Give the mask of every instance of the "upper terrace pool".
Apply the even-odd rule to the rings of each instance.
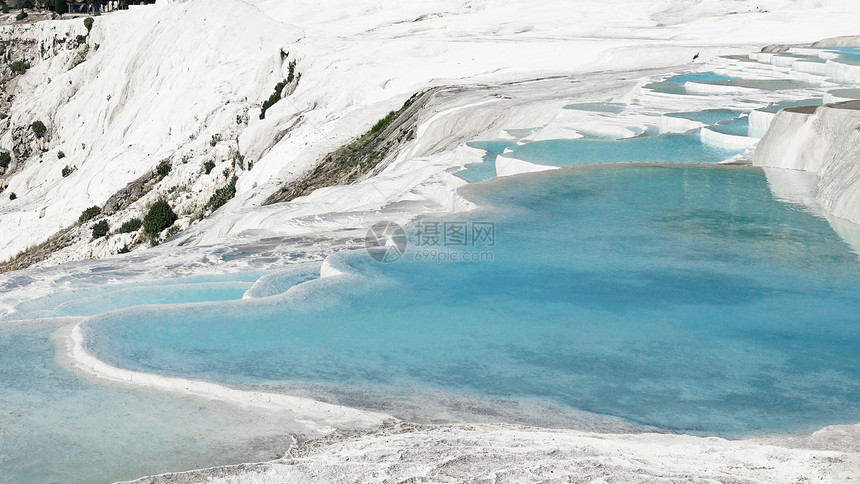
[[[106,362],[132,370],[216,381],[243,387],[274,387],[361,407],[413,412],[428,420],[452,411],[461,399],[498,399],[526,414],[531,406],[556,409],[555,413],[586,411],[669,430],[729,436],[813,429],[860,419],[860,325],[860,265],[857,257],[824,220],[772,197],[763,173],[757,169],[698,165],[593,165],[470,186],[467,194],[487,208],[467,216],[440,220],[441,224],[492,224],[495,236],[466,246],[419,246],[430,219],[410,229],[413,247],[397,262],[381,265],[362,251],[340,253],[328,263],[345,274],[301,284],[279,296],[254,300],[131,309],[96,317],[83,325],[87,349]]]
[[[587,138],[559,140],[536,141],[512,147],[503,156],[550,166],[568,166],[572,165],[629,162],[669,162],[692,163],[715,163],[728,159],[744,150],[723,149],[702,144],[698,129],[687,133],[677,134],[658,134],[651,132],[636,137],[620,139],[604,138]]]
[[[671,76],[661,81],[644,85],[644,87],[659,93],[683,95],[688,93],[684,86],[688,82],[721,82],[737,80],[737,78],[713,72],[690,72]]]

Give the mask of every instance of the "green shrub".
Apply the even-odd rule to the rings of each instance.
[[[16,20],[19,21],[24,20],[28,15],[26,12],[22,11],[16,16]]]
[[[213,160],[209,160],[205,162],[203,166],[205,174],[207,175],[211,173],[212,169],[214,169],[215,165],[215,163]]]
[[[166,200],[158,200],[151,208],[143,220],[143,226],[146,232],[156,235],[173,224],[178,218]]]
[[[276,103],[281,100],[281,93],[288,83],[287,80],[283,80],[276,85],[274,91],[267,100],[263,103],[260,116],[261,120],[265,118],[266,111]]]
[[[77,35],[76,38],[77,45],[79,46],[85,43],[86,43],[87,37],[88,36],[82,35]]]
[[[0,167],[4,168],[4,169],[8,167],[11,162],[11,156],[9,152],[7,151],[0,151]]]
[[[127,244],[120,249],[119,248],[118,254],[125,254],[130,252],[131,250]]]
[[[240,153],[237,150],[233,155],[233,159],[232,163],[234,167],[238,165],[239,167],[244,169],[244,156]]]
[[[107,220],[101,220],[93,226],[92,233],[93,239],[98,239],[108,234],[110,228]]]
[[[166,232],[164,236],[165,240],[171,238],[176,235],[180,232],[180,227],[177,225],[173,225],[173,226],[169,228]]]
[[[101,208],[98,206],[93,206],[83,211],[79,218],[79,222],[83,223],[92,219],[99,215],[101,212]]]
[[[94,24],[94,18],[92,17],[88,17],[84,19],[84,26],[86,27],[88,34],[90,33]]]
[[[236,189],[237,177],[233,176],[229,183],[223,187],[217,189],[215,193],[212,195],[207,203],[206,207],[212,210],[213,212],[225,204],[236,195]]]
[[[16,200],[17,196],[14,192],[11,192],[9,197],[10,201]]]
[[[396,111],[392,111],[387,115],[378,121],[371,129],[371,133],[375,134],[382,130],[387,126],[394,120],[397,115]]]
[[[10,9],[8,5],[5,3],[3,3],[2,6],[2,13],[9,13]]]
[[[66,158],[64,157],[66,156],[65,153],[63,151],[59,151],[57,154],[57,158],[60,159]]]
[[[71,167],[67,165],[62,170],[62,175],[64,178],[70,175],[75,169],[74,167]]]
[[[138,231],[142,227],[143,223],[140,218],[134,218],[127,221],[122,224],[119,230],[120,233],[129,233]]]
[[[43,138],[47,131],[47,129],[43,122],[36,120],[30,125],[33,131],[37,138]]]
[[[156,171],[159,176],[164,177],[170,173],[171,169],[171,165],[169,160],[165,159],[160,162],[156,167]]]
[[[64,14],[68,12],[68,8],[67,1],[65,0],[55,0],[55,11],[60,15]]]
[[[220,134],[216,134],[211,137],[210,142],[210,146],[213,147],[217,146],[217,145],[222,139],[221,135]]]
[[[22,60],[18,60],[11,63],[9,66],[11,70],[14,74],[23,74],[30,68],[30,64],[27,62]]]
[[[288,68],[288,76],[285,83],[289,84],[293,82],[295,78],[296,68],[296,61],[294,60],[289,63]]]

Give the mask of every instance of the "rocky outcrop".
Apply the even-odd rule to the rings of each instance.
[[[76,36],[79,26],[72,22],[42,22],[0,26],[0,118],[0,128],[9,135],[12,158],[12,162],[2,175],[8,177],[15,173],[33,154],[33,149],[38,143],[29,125],[14,125],[7,116],[11,105],[16,97],[20,73],[12,70],[12,63],[22,62],[30,69],[61,54],[70,55],[79,48]]]
[[[350,184],[365,176],[378,172],[394,159],[401,144],[413,138],[421,110],[440,89],[431,89],[414,95],[408,99],[401,109],[391,113],[380,121],[370,130],[356,140],[328,155],[310,172],[298,180],[285,187],[268,198],[265,204],[289,201],[312,192],[316,189],[329,186]]]

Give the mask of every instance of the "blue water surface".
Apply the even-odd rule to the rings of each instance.
[[[5,323],[0,326],[0,470],[0,483],[107,483],[161,473],[276,458],[289,448],[288,428],[281,419],[249,408],[239,412],[232,406],[156,392],[112,386],[75,375],[58,365],[52,334],[65,322],[53,321],[49,323],[29,322],[23,324]]]
[[[839,63],[851,65],[860,65],[860,47],[849,47],[826,47],[820,48],[823,50],[838,53],[839,55],[835,61]]]
[[[128,307],[150,304],[170,304],[241,299],[245,292],[267,271],[253,271],[241,273],[208,275],[133,283],[105,284],[83,289],[78,288],[55,292],[45,296],[24,302],[15,307],[16,312],[9,315],[4,319],[29,319],[74,316],[90,316]]]
[[[571,104],[564,106],[564,109],[583,111],[617,114],[623,112],[627,105],[623,103],[577,103],[575,104]]]
[[[537,141],[513,147],[512,151],[504,156],[544,165],[557,166],[568,166],[580,164],[588,164],[630,162],[670,162],[693,163],[716,163],[729,158],[743,151],[712,147],[702,144],[698,129],[686,133],[678,134],[673,133],[658,135],[648,134],[631,138],[618,139],[602,138],[589,138]]]
[[[729,109],[710,109],[706,110],[689,112],[667,113],[666,116],[681,118],[701,122],[708,125],[718,124],[718,122],[730,120],[737,118],[742,114],[742,111]]]
[[[718,82],[736,80],[737,78],[711,72],[690,72],[672,76],[657,82],[648,84],[643,87],[651,90],[667,94],[674,94],[679,95],[688,94],[683,85],[687,82]]]
[[[772,197],[763,172],[753,168],[693,165],[625,165],[579,167],[470,185],[464,193],[487,209],[437,222],[495,227],[492,238],[479,238],[471,247],[428,245],[426,224],[409,228],[412,246],[396,263],[380,264],[361,251],[340,253],[329,262],[349,274],[303,283],[281,296],[264,300],[132,309],[96,317],[84,325],[88,349],[105,361],[130,369],[218,381],[236,385],[319,385],[338,389],[349,404],[373,409],[393,399],[442,392],[451,397],[489,396],[519,403],[521,410],[536,398],[567,409],[594,412],[669,430],[729,436],[807,430],[860,419],[860,265],[856,254],[835,234],[826,221]]]
[[[782,109],[789,107],[809,106],[822,104],[823,100],[822,98],[813,98],[809,99],[784,101],[773,103],[765,107],[757,109],[758,110],[771,113],[775,113]]]
[[[467,143],[468,146],[486,151],[481,163],[470,163],[465,166],[466,169],[457,173],[457,176],[471,183],[487,180],[496,176],[495,161],[496,157],[502,154],[507,148],[518,145],[515,140],[493,140],[489,141],[478,141]]]
[[[735,119],[718,122],[718,123],[710,127],[710,129],[716,132],[736,136],[749,136],[749,117],[741,117]]]

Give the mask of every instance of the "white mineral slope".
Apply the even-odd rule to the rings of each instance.
[[[628,70],[688,63],[697,52],[703,60],[728,50],[724,46],[748,46],[777,39],[812,40],[844,31],[853,33],[854,26],[841,16],[860,10],[852,2],[836,1],[825,4],[802,1],[770,1],[751,6],[746,2],[609,1],[580,3],[574,9],[562,2],[542,2],[537,5],[509,0],[420,2],[336,2],[337,8],[319,9],[315,2],[258,0],[254,3],[271,18],[300,27],[305,37],[289,49],[297,54],[304,79],[325,79],[325,83],[304,81],[288,101],[278,104],[271,115],[290,128],[290,134],[270,149],[253,123],[240,138],[240,147],[254,159],[261,154],[253,170],[240,178],[238,197],[218,214],[218,220],[191,231],[183,244],[211,244],[246,231],[262,217],[254,211],[264,197],[308,169],[330,151],[366,130],[379,118],[414,93],[430,86],[458,85],[468,87],[503,84],[512,80],[578,74],[600,70]],[[507,106],[502,102],[488,108],[497,111],[497,122],[488,124],[486,116],[473,116],[475,99],[467,95],[452,108],[469,108],[447,117],[446,124],[458,127],[455,132],[435,129],[431,121],[420,131],[416,144],[401,159],[407,166],[423,166],[429,157],[439,155],[440,141],[452,148],[478,136],[498,136]],[[326,200],[334,212],[351,211],[373,198],[378,206],[402,201],[402,195],[417,203],[415,193],[382,189],[373,195],[359,194],[358,199],[330,195]],[[460,181],[435,174],[431,180],[413,173],[407,181],[391,177],[382,183],[406,186],[430,185],[453,191]],[[551,120],[553,113],[540,103],[515,107],[535,124],[516,124],[509,118],[503,128],[538,126]],[[268,209],[262,209],[268,228],[289,225],[293,217],[288,207],[281,221]],[[448,152],[447,159],[433,158],[438,167],[457,166],[458,156]],[[449,209],[457,203],[432,197],[425,205]],[[604,99],[597,90],[591,99]]]
[[[860,474],[860,450],[855,446],[847,450],[840,440],[858,437],[858,426],[832,427],[807,437],[776,442],[749,440],[732,441],[723,439],[660,434],[611,435],[543,429],[510,425],[456,425],[422,426],[399,423],[385,426],[375,431],[346,437],[330,436],[293,449],[284,459],[268,463],[223,467],[140,479],[138,483],[179,483],[200,482],[224,484],[277,483],[298,482],[308,483],[465,482],[531,482],[554,483],[583,482],[671,482],[818,483],[855,482]],[[834,440],[842,450],[829,450]]]
[[[260,220],[252,213],[268,195],[312,168],[324,155],[363,132],[414,93],[432,86],[476,86],[558,75],[567,76],[600,70],[626,70],[686,64],[699,52],[701,60],[771,42],[809,42],[826,36],[855,34],[858,6],[855,1],[761,0],[752,5],[746,1],[623,0],[580,2],[574,8],[562,0],[534,3],[507,0],[449,0],[426,2],[363,0],[328,2],[323,9],[314,1],[236,0],[158,0],[157,4],[97,17],[85,62],[69,69],[73,62],[37,62],[19,81],[9,113],[9,127],[22,131],[36,118],[48,124],[47,152],[40,156],[30,135],[34,154],[14,176],[3,180],[19,198],[0,197],[0,259],[5,259],[72,224],[85,207],[102,204],[109,196],[165,159],[173,161],[173,172],[143,199],[108,219],[112,228],[141,213],[158,197],[167,197],[180,215],[179,227],[190,226],[214,190],[235,173],[239,178],[237,197],[211,218],[224,220],[190,232],[192,243],[210,244],[249,229],[243,220]],[[135,239],[126,234],[90,242],[86,226],[79,231],[82,241],[55,254],[48,263],[107,256]],[[259,106],[287,72],[287,52],[303,76],[295,92],[269,110],[265,120],[259,120]],[[410,153],[417,166],[445,150],[431,129]],[[77,36],[85,31],[81,19],[42,22],[45,41],[52,31],[63,30]],[[448,131],[446,142],[462,141],[464,136],[499,127],[465,123],[459,139]],[[230,159],[238,150],[253,167],[234,168]],[[426,186],[448,182],[425,170]],[[217,164],[210,174],[201,174],[201,164],[210,160]],[[5,132],[0,148],[9,150],[15,141]],[[64,166],[78,168],[69,177],[60,176]],[[546,111],[530,115],[536,122],[550,115]],[[449,151],[446,162],[459,163],[457,155]],[[384,195],[393,203],[404,191]],[[358,205],[345,198],[338,206]]]
[[[32,120],[41,120],[48,126],[48,135],[42,146],[48,150],[40,155],[31,135],[32,158],[16,161],[27,166],[10,178],[0,206],[0,259],[4,259],[71,224],[85,207],[104,204],[108,197],[154,167],[160,160],[175,157],[175,171],[166,185],[182,186],[183,191],[205,197],[219,181],[215,175],[198,179],[200,164],[207,155],[221,162],[228,157],[209,144],[213,134],[229,140],[237,129],[237,116],[243,116],[281,76],[279,47],[298,38],[297,30],[269,19],[247,4],[236,1],[215,2],[207,0],[182,2],[161,0],[155,5],[135,8],[98,17],[88,42],[91,47],[85,61],[75,66],[66,56],[58,61],[36,63],[31,70],[19,78],[9,114],[9,128],[0,140],[0,148],[12,150],[14,127],[28,128]],[[81,19],[43,22],[37,26],[67,25],[71,35],[86,33]],[[42,28],[45,43],[50,43],[57,29]],[[60,175],[64,165],[77,168],[68,178]],[[4,26],[11,37],[21,36],[16,26]],[[185,156],[194,163],[181,164],[179,160]],[[9,201],[8,193],[17,193],[17,200]],[[91,256],[88,250],[76,258]],[[182,202],[177,200],[179,211],[183,212]],[[58,159],[60,150],[67,156]]]
[[[813,202],[830,215],[855,223],[860,223],[860,166],[857,162],[860,154],[860,101],[849,101],[823,106],[813,110],[785,109],[779,112],[758,146],[753,159],[754,165],[765,167],[804,171],[817,175],[817,190]]]

